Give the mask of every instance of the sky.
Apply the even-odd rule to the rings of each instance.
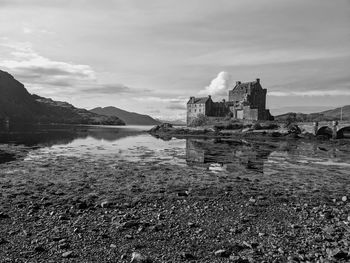
[[[273,114],[291,110],[308,112],[350,104],[350,0],[165,0],[18,0],[0,0],[0,69],[10,73],[25,85],[29,92],[59,100],[66,101],[78,107],[88,108],[112,106],[169,120],[184,119],[186,103],[190,96],[206,96],[210,94],[217,100],[228,97],[228,89],[232,89],[236,81],[252,81],[260,77],[262,86],[268,90],[267,105]]]

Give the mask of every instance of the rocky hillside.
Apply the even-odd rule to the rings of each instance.
[[[317,113],[303,114],[305,113],[296,113],[292,112],[276,116],[275,115],[275,120],[280,121],[285,121],[290,120],[302,122],[303,121],[327,121],[340,120],[341,112],[342,110],[342,119],[347,121],[350,120],[350,105],[348,105],[341,108],[340,107],[335,109],[324,111]]]
[[[12,121],[18,122],[39,123],[56,123],[79,124],[91,124],[114,125],[124,125],[125,123],[117,117],[113,116],[109,117],[96,114],[83,109],[76,108],[72,105],[65,102],[60,102],[45,98],[35,95],[31,95],[26,89],[23,84],[16,80],[13,76],[6,72],[0,70],[0,119],[8,118]]]
[[[148,115],[144,115],[132,112],[129,112],[115,107],[109,106],[110,107],[106,107],[102,108],[100,107],[90,110],[91,112],[107,116],[117,116],[123,120],[128,125],[157,125],[161,123]]]

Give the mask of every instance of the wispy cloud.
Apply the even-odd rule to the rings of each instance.
[[[120,83],[99,83],[94,70],[88,65],[53,60],[43,56],[34,51],[30,42],[12,42],[7,39],[2,39],[3,41],[0,45],[10,49],[12,58],[0,61],[0,67],[14,75],[19,80],[23,82],[37,93],[44,92],[44,94],[53,94],[64,89],[67,94],[81,93],[96,94],[126,94],[140,92],[140,90],[136,90]],[[149,92],[149,90],[142,90],[141,92]]]
[[[0,46],[3,46],[12,49],[12,58],[10,59],[0,61],[0,67],[6,70],[10,71],[10,73],[15,75],[21,81],[28,82],[32,85],[37,84],[43,84],[55,86],[70,86],[74,84],[81,84],[96,80],[96,76],[94,70],[88,65],[78,64],[66,62],[52,60],[41,55],[34,51],[30,43],[26,42],[21,43],[12,42],[0,43]]]
[[[270,96],[280,97],[297,96],[350,96],[350,89],[348,90],[319,90],[299,91],[272,91],[267,94]]]

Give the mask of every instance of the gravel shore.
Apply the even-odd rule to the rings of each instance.
[[[94,162],[71,156],[61,156],[53,160],[48,159],[23,161],[23,159],[1,164],[0,177],[0,262],[189,262],[349,262],[350,236],[350,180],[348,175],[320,174],[289,174],[277,173],[270,175],[254,173],[217,173],[188,166],[167,165],[99,159]]]

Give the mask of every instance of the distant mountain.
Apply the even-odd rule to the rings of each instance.
[[[95,108],[89,111],[91,112],[107,116],[116,116],[122,119],[128,125],[155,125],[160,124],[160,122],[147,115],[144,115],[132,112],[130,112],[114,107],[111,106],[102,108],[101,107]]]
[[[350,105],[345,106],[341,107],[335,109],[323,111],[318,113],[312,113],[308,114],[300,113],[296,113],[292,112],[276,116],[275,115],[275,120],[280,121],[292,120],[299,121],[327,121],[340,120],[341,116],[341,111],[342,113],[342,120],[346,120],[346,121],[350,120]]]
[[[271,114],[275,116],[278,115],[283,115],[283,114],[291,112],[308,114],[318,112],[325,111],[329,109],[331,107],[323,106],[288,106],[284,107],[276,108],[271,108],[270,110]]]
[[[84,109],[79,109],[65,102],[61,102],[41,97],[37,95],[31,95],[26,89],[23,84],[16,80],[13,76],[6,72],[0,70],[0,119],[10,119],[10,121],[30,123],[54,123],[77,124],[91,124],[114,125],[126,125],[123,121],[116,117],[107,117],[92,113]]]

